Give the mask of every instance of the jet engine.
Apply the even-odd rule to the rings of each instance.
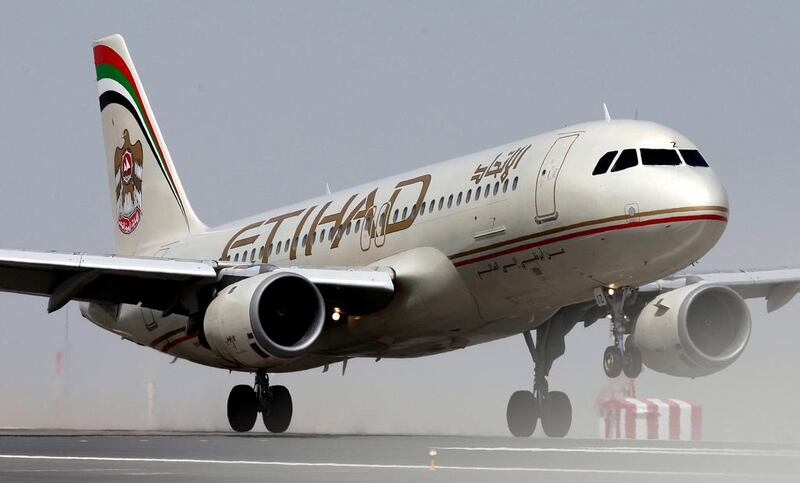
[[[643,308],[636,321],[634,332],[634,342],[641,352],[643,363],[653,370],[675,376],[692,378],[712,374],[729,366],[741,355],[749,339],[751,328],[751,321],[749,310],[741,296],[727,286],[700,283],[680,288],[657,296]]]
[[[272,272],[253,276],[230,285],[221,290],[208,306],[203,322],[203,329],[210,348],[222,358],[249,367],[258,367],[267,357],[290,358],[297,357],[309,349],[321,333],[325,320],[325,303],[318,288],[303,276],[290,272]]]

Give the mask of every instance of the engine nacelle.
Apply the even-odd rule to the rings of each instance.
[[[644,307],[637,319],[634,331],[634,342],[641,352],[644,364],[655,371],[681,377],[700,377],[720,371],[734,362],[742,353],[749,339],[751,327],[751,320],[749,310],[741,296],[727,286],[700,283],[688,286],[659,295]]]
[[[211,349],[224,359],[249,367],[259,367],[267,357],[292,358],[301,355],[312,345],[321,333],[325,320],[325,303],[317,287],[303,276],[289,272],[275,272],[256,275],[233,284],[221,290],[208,306],[203,322],[205,336]]]

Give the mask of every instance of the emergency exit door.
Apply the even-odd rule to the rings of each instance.
[[[536,187],[536,213],[535,222],[540,223],[554,220],[558,218],[556,191],[558,177],[571,147],[579,135],[577,134],[563,136],[556,140],[544,158],[538,171]]]

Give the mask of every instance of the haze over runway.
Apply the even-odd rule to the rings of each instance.
[[[132,6],[91,3],[36,4],[5,2],[0,5],[4,25],[0,32],[1,159],[8,173],[0,179],[2,247],[110,252],[112,245],[90,40],[117,31],[126,35],[195,209],[211,224],[324,192],[326,182],[336,189],[569,124],[602,118],[600,102],[607,102],[613,116],[647,118],[679,129],[698,143],[729,191],[732,217],[721,243],[698,264],[697,269],[798,266],[796,204],[798,100],[795,26],[800,12],[794,3],[612,4],[412,4],[309,4],[299,7],[276,4],[144,3]],[[43,301],[3,295],[0,426],[55,427],[225,429],[224,402],[229,386],[251,378],[194,366],[124,342],[78,318],[76,307],[48,316]],[[343,378],[340,368],[274,377],[276,382],[291,385],[296,401],[293,431],[505,434],[504,409],[508,394],[531,380],[530,360],[520,337],[444,355],[411,361],[351,361]],[[742,358],[724,372],[704,379],[680,380],[647,371],[637,383],[643,397],[678,397],[704,404],[707,439],[796,441],[800,422],[794,411],[798,301],[780,312],[769,316],[753,305],[754,334]],[[568,354],[556,362],[550,385],[570,392],[575,408],[574,437],[596,435],[595,398],[606,382],[598,363],[607,342],[607,327],[600,323],[588,329],[576,328],[567,339]],[[223,183],[236,188],[222,196],[208,195]]]

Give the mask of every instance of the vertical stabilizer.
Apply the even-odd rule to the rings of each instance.
[[[123,38],[117,34],[94,41],[93,48],[110,189],[117,254],[151,254],[162,244],[181,239],[206,228],[191,208]]]

